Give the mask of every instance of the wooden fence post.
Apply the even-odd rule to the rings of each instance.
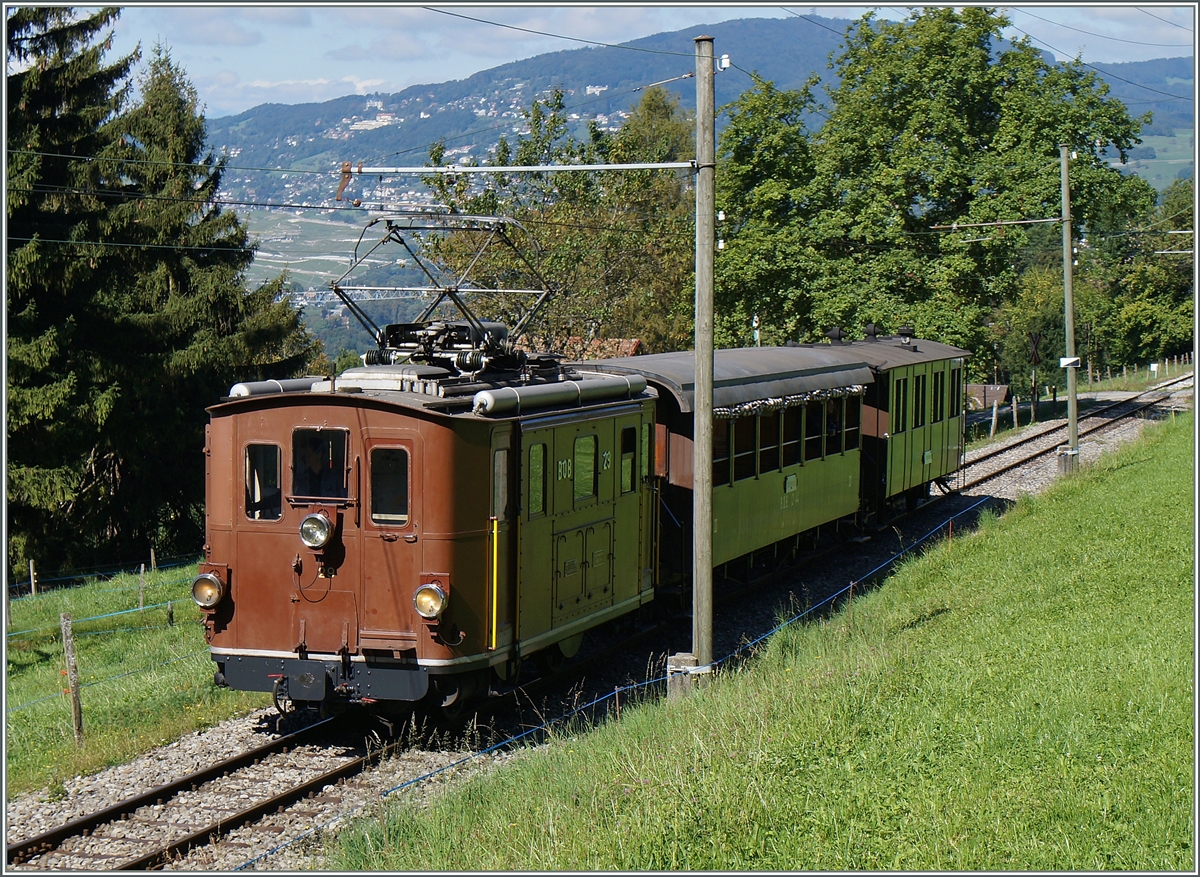
[[[139,570],[139,611],[144,609],[145,566],[146,564],[142,563]]]
[[[70,693],[72,706],[72,714],[74,734],[76,744],[81,746],[83,742],[83,723],[79,681],[74,644],[71,629],[72,616],[68,613],[62,613],[60,617]]]
[[[152,546],[150,549],[150,558],[151,570],[154,571],[157,569],[155,549]]]
[[[174,622],[174,617],[173,602],[168,600],[167,609],[167,620],[168,626],[173,626]]]
[[[29,566],[31,582],[31,596],[37,596],[37,580],[34,559],[29,559]]]
[[[996,433],[998,421],[998,400],[993,399],[991,423],[989,437],[990,439],[994,439]]]
[[[1014,395],[1012,401],[1013,429],[1017,429],[1019,426],[1018,407],[1020,398]]]

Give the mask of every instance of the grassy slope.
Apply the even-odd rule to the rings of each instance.
[[[213,669],[200,622],[201,614],[188,595],[195,565],[147,574],[143,611],[85,620],[138,607],[138,576],[128,575],[13,601],[13,635],[8,637],[6,681],[6,797],[45,786],[60,792],[63,780],[125,761],[188,732],[209,727],[229,717],[268,703],[267,696],[217,689],[212,682]],[[71,612],[81,686],[84,726],[84,746],[75,746],[69,699],[60,693],[67,686],[59,618],[61,612]],[[167,625],[164,602],[174,602],[174,625]]]
[[[397,800],[386,815],[345,832],[330,864],[347,870],[506,869],[1191,869],[1194,865],[1193,783],[1194,623],[1192,480],[1192,422],[1190,417],[1115,455],[1071,481],[917,560],[827,623],[796,627],[774,638],[763,656],[686,701],[623,710],[623,721],[551,745],[449,793],[425,810]]]

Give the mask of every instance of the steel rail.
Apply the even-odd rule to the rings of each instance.
[[[263,757],[300,744],[324,731],[328,731],[333,723],[341,723],[345,717],[331,717],[243,753],[95,812],[74,819],[58,827],[7,846],[7,864],[20,864],[32,857],[57,848],[66,839],[87,833],[97,826],[116,821],[142,807],[154,804],[224,775],[229,772],[252,764]]]
[[[990,450],[965,462],[964,468],[1006,453],[1014,448],[1030,443],[1063,428],[1063,426],[1051,426],[1036,432],[1022,437],[1017,440]],[[1126,404],[1149,393],[1160,392],[1179,383],[1195,378],[1193,374],[1189,373],[1171,381],[1146,390],[1122,400],[1116,400],[1098,408],[1090,409],[1080,416],[1081,420],[1099,416],[1113,409]]]
[[[1057,450],[1056,445],[1026,455],[1013,462],[1004,465],[958,487],[954,492],[960,492],[977,486]],[[1078,434],[1080,438],[1111,428],[1116,424],[1163,402],[1163,398],[1145,401],[1118,415]],[[1056,431],[1067,429],[1065,425],[1044,431],[1034,438],[1044,437]],[[1006,451],[1025,443],[1024,439],[1004,449]],[[964,465],[964,469],[977,464],[980,460],[974,460]],[[1120,405],[1126,405],[1135,397],[1116,403]],[[984,459],[992,459],[993,454]]]

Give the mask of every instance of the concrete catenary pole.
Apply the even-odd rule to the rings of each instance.
[[[697,149],[695,282],[696,288],[693,483],[693,652],[699,670],[712,664],[712,543],[713,401],[715,198],[714,75],[712,36],[696,37],[695,71],[697,103],[696,118]]]
[[[1069,178],[1069,145],[1060,144],[1063,262],[1064,280],[1065,354],[1067,360],[1072,360],[1075,356],[1074,316],[1072,278],[1074,257],[1072,240]],[[1066,472],[1076,471],[1078,458],[1077,385],[1077,367],[1069,364],[1066,368],[1068,399],[1068,447],[1060,462],[1060,468]]]

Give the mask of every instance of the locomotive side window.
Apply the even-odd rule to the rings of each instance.
[[[730,440],[731,420],[714,418],[712,430],[713,440],[713,487],[721,486],[731,483],[730,462]]]
[[[805,408],[801,407],[791,407],[784,410],[783,415],[783,423],[782,450],[783,466],[787,467],[801,462],[802,420]]]
[[[944,371],[938,371],[933,374],[932,391],[932,411],[931,422],[936,423],[942,421],[945,417],[945,378],[946,376]]]
[[[278,520],[282,514],[282,496],[280,478],[281,455],[279,447],[274,445],[257,445],[253,444],[246,447],[245,474],[245,509],[247,517],[252,520]]]
[[[961,413],[962,374],[961,369],[952,369],[950,381],[950,417],[958,417]]]
[[[851,397],[845,398],[844,448],[848,451],[858,448],[861,415],[861,397]]]
[[[734,481],[752,478],[756,475],[756,444],[757,418],[753,416],[736,418],[733,423]]]
[[[621,483],[621,493],[628,493],[634,491],[634,484],[635,460],[637,448],[637,428],[631,426],[623,429],[621,435],[620,479]]]
[[[827,456],[842,453],[843,423],[843,398],[826,400],[825,427],[826,445],[825,452]]]
[[[496,449],[493,454],[493,482],[492,515],[501,520],[505,520],[507,516],[508,494],[508,449]]]
[[[806,461],[822,458],[822,444],[824,436],[823,424],[824,404],[819,401],[810,401],[805,407],[805,431],[804,444],[805,450],[804,457]]]
[[[641,475],[643,479],[648,479],[650,475],[651,424],[645,422],[642,426],[641,467]]]
[[[908,378],[895,380],[895,391],[893,395],[893,404],[891,414],[892,434],[897,434],[905,432],[907,428],[908,396]]]
[[[530,517],[543,514],[545,510],[545,466],[546,444],[533,444],[529,450],[528,513]]]
[[[914,429],[924,426],[926,421],[926,391],[927,375],[914,375],[913,396],[913,412],[912,421]]]
[[[779,470],[779,448],[780,416],[778,411],[760,415],[759,422],[759,473]]]
[[[346,446],[348,433],[344,430],[296,429],[293,433],[293,495],[301,497],[347,498]]]
[[[576,501],[594,496],[596,492],[596,458],[597,438],[594,434],[576,438],[574,444],[574,497]]]
[[[370,454],[371,520],[376,524],[406,525],[409,518],[409,458],[407,450],[402,448],[374,448]]]

